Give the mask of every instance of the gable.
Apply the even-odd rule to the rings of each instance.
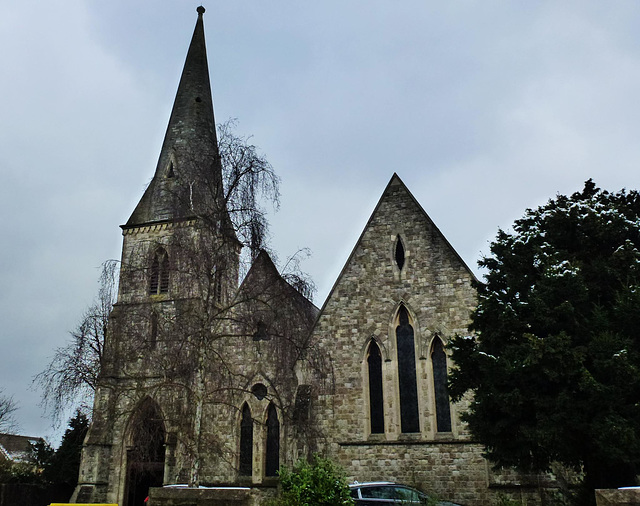
[[[469,282],[475,278],[472,272],[395,172],[377,204],[341,272],[331,290],[321,310],[321,315],[331,300],[355,294],[377,292],[388,283],[394,284],[393,292],[397,292],[397,287],[401,285],[407,290],[416,289],[420,285],[437,285],[445,284],[452,278],[465,280]],[[400,238],[402,254],[402,266],[398,262],[398,238]]]

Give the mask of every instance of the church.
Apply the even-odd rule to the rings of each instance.
[[[446,382],[451,366],[446,344],[453,335],[465,333],[475,304],[474,276],[397,174],[393,174],[324,304],[318,309],[290,278],[280,274],[266,251],[251,247],[250,267],[242,271],[242,249],[252,246],[240,236],[228,196],[229,182],[220,159],[204,38],[204,7],[200,7],[155,174],[123,229],[123,244],[118,298],[110,317],[91,427],[84,444],[80,474],[73,501],[141,506],[153,487],[180,484],[208,487],[246,487],[245,504],[256,504],[276,491],[279,468],[318,453],[342,465],[351,481],[398,481],[467,506],[492,504],[497,490],[529,495],[526,479],[507,473],[497,474],[482,456],[483,447],[473,442],[460,418],[469,401],[450,402]]]

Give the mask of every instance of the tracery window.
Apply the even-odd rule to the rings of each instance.
[[[239,467],[239,474],[242,476],[252,476],[253,448],[253,422],[249,406],[245,403],[242,408],[242,416],[240,426],[240,444]]]
[[[152,261],[150,275],[149,293],[153,295],[157,294],[168,293],[169,285],[169,260],[167,252],[163,248],[159,248],[156,252]]]
[[[449,397],[447,383],[447,359],[441,339],[436,336],[432,348],[431,357],[433,373],[433,382],[436,412],[437,432],[450,432],[452,429]]]
[[[276,476],[279,469],[280,431],[280,426],[276,409],[274,405],[270,404],[267,411],[267,420],[266,424],[267,428],[266,449],[265,476],[269,477]]]
[[[420,432],[419,419],[415,350],[414,337],[414,330],[409,320],[409,315],[407,310],[404,305],[401,305],[398,311],[398,324],[396,328],[396,333],[398,364],[399,394],[400,398],[401,430],[404,433]]]
[[[382,369],[382,359],[379,347],[373,339],[370,344],[367,359],[369,387],[370,428],[372,434],[384,433],[384,413],[383,392]]]

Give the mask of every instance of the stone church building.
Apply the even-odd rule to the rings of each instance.
[[[314,306],[291,280],[280,274],[265,251],[255,249],[250,269],[239,282],[242,243],[236,231],[226,192],[227,184],[219,155],[204,38],[203,7],[198,7],[198,16],[155,174],[123,230],[123,249],[118,298],[111,315],[91,427],[84,444],[78,487],[72,500],[141,506],[151,487],[188,483],[206,486],[246,486],[262,497],[275,491],[278,468],[317,452],[339,462],[353,481],[393,480],[409,484],[467,506],[491,504],[498,487],[523,483],[495,475],[459,419],[467,404],[449,402],[446,377],[452,365],[445,346],[452,335],[465,333],[475,301],[472,273],[398,176],[394,173],[321,310]]]

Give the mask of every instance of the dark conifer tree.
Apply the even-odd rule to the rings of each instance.
[[[593,501],[593,489],[633,485],[640,465],[640,195],[635,191],[612,193],[600,190],[589,180],[582,191],[569,196],[560,195],[516,221],[511,231],[499,231],[489,254],[478,263],[487,270],[483,282],[477,282],[479,303],[472,317],[472,337],[459,336],[452,341],[453,359],[457,367],[451,378],[450,391],[455,400],[472,391],[474,397],[466,419],[474,436],[487,447],[487,455],[496,464],[545,471],[555,461],[585,472],[585,505]]]

